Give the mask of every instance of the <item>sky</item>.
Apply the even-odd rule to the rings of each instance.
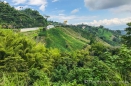
[[[98,26],[102,25],[107,28],[114,30],[119,29],[117,30],[122,30],[128,26],[125,25],[129,22],[131,22],[131,0],[5,0],[5,2],[7,2],[12,6],[16,8],[17,10],[21,10],[20,6],[24,8],[22,9],[29,8],[39,11],[42,16],[46,15],[51,16],[47,19],[49,20],[59,22],[64,22],[65,20],[69,23],[67,24],[85,24],[93,26]]]

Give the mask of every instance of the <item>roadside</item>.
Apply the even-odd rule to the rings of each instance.
[[[26,28],[20,29],[20,32],[25,32],[30,31],[34,31],[40,29],[37,27],[33,28]]]

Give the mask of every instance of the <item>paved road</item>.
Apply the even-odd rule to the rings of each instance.
[[[40,29],[37,27],[33,28],[24,28],[19,31],[21,32],[25,32],[30,31],[34,31]]]

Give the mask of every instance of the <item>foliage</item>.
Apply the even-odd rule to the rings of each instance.
[[[98,42],[96,43],[92,43],[91,48],[90,50],[93,55],[95,56],[99,56],[104,52],[106,52],[108,48],[106,47],[108,46],[104,46],[102,43]]]
[[[120,44],[120,33],[117,33],[117,31],[113,31],[100,27],[102,28],[98,27],[93,27],[85,25],[77,25],[79,26],[67,25],[69,26],[57,27],[53,28],[45,31],[41,30],[40,31],[38,34],[38,36],[42,37],[40,39],[40,41],[46,43],[46,47],[48,48],[52,47],[53,48],[57,48],[61,50],[62,51],[72,51],[77,49],[81,49],[85,47],[89,44],[90,45],[96,44],[96,42],[102,43],[100,44],[103,45],[110,47],[111,46],[119,46]],[[85,26],[85,29],[82,29],[82,26]]]
[[[131,80],[131,54],[130,43],[126,43],[119,48],[113,48],[103,43],[107,42],[112,45],[118,44],[119,40],[120,33],[119,31],[115,32],[107,29],[102,26],[98,27],[85,26],[85,29],[81,29],[83,25],[74,26],[69,25],[65,26],[62,26],[66,28],[58,27],[53,29],[42,31],[44,30],[40,30],[39,36],[44,38],[46,41],[46,45],[35,41],[29,38],[29,36],[24,36],[23,34],[14,32],[8,29],[0,29],[0,85],[3,86],[126,86],[130,86]],[[9,12],[13,11],[15,16],[15,13],[22,14],[21,19],[20,17],[16,18],[21,20],[17,22],[20,27],[26,26],[27,25],[21,22],[26,18],[23,16],[27,16],[31,19],[27,22],[31,22],[27,26],[31,27],[34,21],[36,26],[43,26],[39,21],[44,23],[41,16],[34,16],[40,14],[36,11],[33,11],[29,9],[18,11],[11,7],[7,4],[0,2],[0,6],[2,6],[2,12],[7,12],[5,8],[13,9]],[[0,14],[0,16],[4,16],[5,20],[0,17],[0,21],[3,25],[2,27],[6,28],[11,27],[12,23],[10,21],[14,23],[15,19],[10,15],[10,18],[5,16]],[[126,41],[130,40],[130,24],[128,22],[127,35],[123,37]],[[39,22],[31,20],[33,19],[39,20],[37,21]],[[72,52],[66,52],[70,50]],[[9,18],[14,19],[13,21]],[[89,42],[90,39],[90,44]]]
[[[46,26],[47,21],[46,20],[42,15],[40,15],[38,11],[30,9],[30,8],[25,9],[17,10],[13,7],[12,7],[7,3],[1,2],[0,0],[0,25],[2,25],[2,27],[7,29],[7,28],[11,29],[16,28],[20,28],[27,27],[25,28],[30,27],[35,27]]]
[[[59,27],[55,28],[45,31],[41,31],[39,32],[39,36],[43,36],[45,38],[41,38],[46,40],[43,42],[46,42],[46,47],[48,48],[53,47],[51,48],[56,48],[60,49],[60,50],[65,52],[66,51],[72,51],[78,49],[82,49],[85,44],[89,42],[88,41],[87,39],[83,39],[82,37],[78,39],[77,36],[77,35],[72,35],[65,31],[68,31],[64,28],[57,28]],[[72,33],[73,34],[73,31],[75,33],[73,30]]]
[[[4,31],[5,30],[0,30],[0,59],[0,63],[1,61],[0,65],[1,69],[8,71],[17,72],[23,72],[29,70],[29,68],[34,67],[41,69],[44,68],[44,64],[41,62],[45,62],[43,61],[46,60],[46,56],[44,60],[44,56],[46,53],[46,49],[43,44],[38,43],[37,45],[33,40],[30,40],[24,36],[23,36],[20,34],[15,33],[15,35],[12,31],[8,30]],[[19,63],[21,64],[18,64]]]
[[[125,29],[126,33],[126,34],[122,36],[122,42],[128,46],[129,47],[131,47],[131,41],[130,43],[131,37],[131,23],[127,23],[128,27]]]
[[[81,24],[76,26],[72,25],[66,26],[72,29],[80,34],[81,34],[81,36],[87,39],[91,40],[91,43],[98,41],[104,40],[102,41],[105,42],[109,44],[114,46],[119,45],[120,45],[121,38],[120,40],[121,33],[120,33],[117,31],[110,30],[106,28],[105,28],[102,26],[97,27],[85,25],[83,24]],[[86,28],[83,28],[84,27]]]
[[[33,85],[32,84],[35,86],[39,86],[42,85],[46,86],[50,86],[49,78],[45,75],[47,74],[43,74],[45,73],[34,68],[29,71],[29,76],[30,80],[29,81],[29,85]]]
[[[46,48],[43,44],[34,42],[33,40],[29,39],[23,35],[19,33],[15,33],[10,30],[6,30],[0,29],[0,66],[1,72],[4,74],[0,74],[1,80],[0,79],[0,84],[6,83],[5,84],[5,86],[10,84],[10,86],[26,86],[30,85],[37,86],[51,86],[49,85],[56,86],[77,86],[75,85],[82,86],[97,86],[98,84],[102,86],[106,86],[110,85],[115,86],[123,86],[130,85],[131,75],[130,70],[131,70],[130,66],[131,62],[131,53],[130,55],[131,50],[129,49],[125,46],[122,47],[118,50],[114,50],[107,47],[98,42],[99,43],[94,43],[93,42],[91,46],[86,46],[83,49],[70,52],[62,52],[55,48],[56,49],[50,48]],[[57,28],[56,32],[51,31],[56,35],[55,33],[60,34],[58,29]],[[91,54],[94,53],[96,54]]]

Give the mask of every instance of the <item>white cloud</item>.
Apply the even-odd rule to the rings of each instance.
[[[14,5],[22,4],[26,2],[28,0],[15,0],[11,1],[16,4]]]
[[[67,20],[69,24],[75,24],[81,22],[90,20],[96,18],[96,16],[84,16],[70,15],[68,16],[64,14],[60,14],[58,15],[50,15],[50,19],[55,21],[62,22],[66,20]]]
[[[64,16],[66,14],[59,14],[59,16]]]
[[[85,6],[93,10],[105,9],[117,7],[130,4],[131,6],[131,0],[84,0],[85,4]]]
[[[48,3],[47,2],[46,0],[29,0],[29,5],[39,5],[37,6],[44,4]]]
[[[44,4],[40,6],[39,9],[43,11],[45,11],[45,7],[46,7]]]
[[[4,1],[4,3],[7,3],[7,1]]]
[[[128,22],[131,22],[131,17],[121,18],[117,18],[107,19],[99,20],[95,20],[91,22],[87,22],[87,21],[91,21],[91,20],[99,18],[96,16],[84,16],[70,15],[68,16],[64,14],[61,14],[57,15],[50,15],[50,18],[48,19],[59,22],[65,22],[63,21],[67,20],[68,24],[74,24],[75,25],[84,23],[85,24],[93,26],[98,26],[102,25],[111,29],[122,29],[125,27]],[[117,28],[116,27],[117,25]]]
[[[79,12],[79,8],[72,10],[71,13],[74,14],[78,12]]]
[[[12,2],[16,5],[23,4],[30,5],[39,6],[39,9],[43,11],[44,11],[47,5],[47,0],[13,0]],[[15,9],[20,9],[18,7]]]
[[[46,6],[47,6],[47,0],[29,0],[29,3],[27,4],[32,5],[40,6],[39,9],[43,11],[44,11]]]
[[[77,18],[73,15],[69,16],[61,15],[53,15],[49,18],[52,19],[56,19],[60,21],[69,20],[71,20]]]
[[[92,22],[84,22],[82,23],[87,24],[93,26],[98,26],[103,25],[107,26],[120,25],[124,25],[129,22],[131,22],[131,17],[126,17],[128,18],[120,18],[122,19],[117,18],[109,19],[110,20],[106,19],[97,21],[95,20]]]
[[[54,0],[51,2],[56,2],[60,0],[58,0]]]
[[[52,11],[54,15],[55,14],[64,14],[65,10],[57,10],[58,8],[57,9],[55,8],[56,9]]]

